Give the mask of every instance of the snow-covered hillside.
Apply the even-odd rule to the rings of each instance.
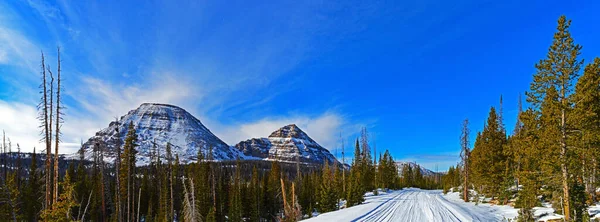
[[[116,156],[116,146],[123,146],[128,130],[129,124],[133,124],[138,135],[137,160],[137,165],[145,165],[149,163],[152,150],[155,145],[163,159],[167,143],[171,144],[173,155],[178,155],[181,162],[186,163],[196,161],[198,152],[202,151],[205,157],[208,156],[210,146],[214,160],[234,160],[239,157],[241,159],[255,159],[289,161],[294,161],[298,160],[303,163],[322,163],[326,160],[331,163],[338,160],[329,151],[321,146],[294,124],[285,126],[274,132],[268,138],[252,139],[241,142],[234,147],[228,145],[216,136],[197,119],[185,110],[173,105],[150,103],[145,103],[136,109],[129,112],[118,120],[110,123],[108,127],[98,132],[83,145],[85,152],[86,159],[91,160],[95,146],[103,148],[105,161],[112,162]],[[67,155],[72,158],[77,158],[77,154]]]
[[[337,162],[337,160],[328,150],[321,146],[311,138],[295,124],[290,124],[279,129],[274,132],[267,138],[255,138],[240,142],[235,147],[246,155],[261,158],[272,159],[284,161],[296,161],[297,159],[301,162],[308,163],[323,163],[326,161],[330,163]]]
[[[128,131],[129,124],[134,124],[136,132],[138,136],[137,159],[139,165],[144,165],[148,163],[152,148],[155,143],[162,157],[164,156],[166,144],[170,143],[172,146],[173,155],[177,154],[182,162],[186,162],[195,161],[200,149],[207,156],[209,147],[213,147],[213,155],[216,160],[236,159],[238,155],[242,159],[246,158],[243,154],[225,143],[204,126],[199,120],[183,109],[176,106],[163,104],[145,103],[138,108],[129,112],[120,118],[118,122],[114,121],[110,123],[108,127],[98,132],[84,144],[87,159],[91,157],[93,148],[96,143],[105,149],[105,160],[109,161],[116,156],[115,148],[117,144],[123,145]]]

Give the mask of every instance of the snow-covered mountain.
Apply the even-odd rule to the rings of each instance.
[[[414,162],[409,162],[399,161],[395,161],[397,168],[398,166],[398,171],[401,176],[402,171],[403,167],[408,165],[414,170],[418,166],[420,167],[421,173],[424,176],[432,176],[438,174],[440,174],[426,168],[422,166],[421,166]]]
[[[177,154],[182,163],[196,162],[198,153],[202,151],[205,157],[209,155],[209,147],[212,147],[214,160],[234,160],[238,158],[242,159],[292,161],[298,160],[303,163],[322,163],[326,160],[331,163],[337,160],[328,150],[322,147],[294,124],[283,127],[271,134],[268,138],[252,139],[241,142],[234,147],[228,145],[216,136],[197,119],[185,110],[173,105],[150,103],[145,103],[136,109],[130,111],[118,120],[110,123],[108,127],[98,132],[83,144],[86,159],[93,160],[93,150],[96,145],[103,148],[105,161],[112,162],[116,156],[116,146],[124,146],[129,124],[133,124],[138,136],[137,147],[138,154],[136,156],[138,165],[145,165],[149,163],[152,150],[155,144],[161,157],[165,157],[166,144],[171,143],[173,156]],[[72,159],[78,158],[78,154],[72,154],[68,157]]]
[[[298,160],[304,163],[323,163],[326,161],[330,163],[337,162],[337,159],[326,149],[312,139],[295,124],[290,124],[279,129],[274,132],[267,138],[255,138],[240,142],[235,147],[246,155],[263,159],[273,160],[288,161],[292,162]]]
[[[100,146],[105,147],[105,160],[110,161],[116,156],[116,144],[123,145],[128,129],[128,124],[134,124],[135,129],[138,136],[137,159],[139,165],[143,165],[148,163],[152,148],[155,142],[161,156],[164,156],[167,142],[172,145],[173,157],[176,153],[182,162],[186,163],[197,159],[198,151],[202,150],[206,157],[209,147],[213,147],[213,155],[215,160],[225,160],[236,159],[239,155],[243,160],[245,157],[242,153],[226,144],[203,125],[200,121],[185,110],[176,106],[164,104],[145,103],[136,109],[128,112],[117,121],[111,122],[108,127],[98,132],[84,144],[86,159],[91,159],[93,147],[97,141]]]

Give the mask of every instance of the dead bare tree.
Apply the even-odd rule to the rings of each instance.
[[[89,195],[88,198],[86,206],[83,212],[83,214],[81,214],[81,219],[80,217],[79,221],[85,221],[85,217],[87,210],[89,206],[93,191],[94,190],[91,190]],[[81,209],[81,204],[80,207]]]
[[[6,158],[7,160],[6,154],[7,156],[6,147],[6,135],[4,129],[3,131],[3,135],[2,152],[2,160],[3,174],[2,176],[6,182],[7,179],[7,163]]]
[[[97,156],[97,161],[96,161],[99,166],[100,175],[101,197],[101,207],[102,217],[105,221],[106,217],[106,200],[105,196],[106,190],[105,186],[104,161],[103,157],[104,151],[104,145],[97,141],[95,144],[97,151],[98,155]]]
[[[285,184],[283,178],[280,179],[283,201],[284,213],[284,217],[282,221],[297,221],[301,220],[301,210],[300,206],[297,202],[297,199],[295,193],[295,186],[292,182],[291,202],[287,202],[285,187]]]
[[[116,127],[116,135],[117,135],[115,148],[117,153],[115,160],[116,171],[115,175],[120,175],[120,160],[121,154],[120,139],[120,135],[119,131],[120,127],[120,123],[118,117],[115,117]],[[120,181],[117,177],[116,182],[116,187],[115,189],[117,194],[116,197],[116,207],[117,221],[121,222],[123,217],[122,216],[123,213],[121,209],[122,206],[121,201]]]
[[[58,58],[57,62],[58,66],[57,71],[57,76],[56,99],[55,126],[55,130],[54,137],[55,135],[54,143],[55,141],[54,164],[54,204],[58,199],[58,193],[59,171],[59,157],[58,152],[59,154],[60,132],[60,125],[62,121],[61,104],[61,99],[60,95],[61,89],[61,68],[60,51],[60,47],[57,47],[57,54]],[[51,106],[52,108],[52,101]]]
[[[139,191],[138,197],[137,214],[137,221],[141,220],[140,219],[140,210],[141,194],[141,190],[142,190],[140,186]]]
[[[190,189],[189,193],[187,187],[184,176],[183,178],[182,176],[182,182],[184,191],[183,196],[183,217],[184,221],[193,222],[200,222],[202,221],[200,211],[196,207],[197,204],[195,199],[193,178],[188,179],[190,180]]]
[[[173,220],[174,208],[174,203],[173,184],[173,176],[174,178],[173,171],[173,166],[172,159],[173,159],[170,146],[171,147],[170,143],[167,143],[167,148],[168,168],[169,181],[170,191],[170,210],[169,217],[170,215],[170,220]]]
[[[43,52],[41,52],[41,66],[42,82],[40,86],[42,95],[40,103],[38,105],[38,110],[39,114],[38,119],[41,123],[42,132],[41,133],[43,136],[41,141],[45,143],[46,147],[45,172],[45,196],[44,209],[49,209],[52,204],[52,197],[51,193],[52,189],[52,186],[50,178],[51,160],[51,135],[50,122],[51,120],[48,109],[49,109],[48,90],[46,70],[45,59]]]

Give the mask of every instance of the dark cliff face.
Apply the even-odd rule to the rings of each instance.
[[[331,163],[337,162],[337,159],[326,149],[321,146],[294,124],[290,124],[279,129],[274,132],[267,138],[256,138],[240,142],[235,147],[246,155],[261,158],[266,158],[270,160],[288,161],[291,162],[299,161],[305,163],[322,163],[326,162]]]
[[[235,147],[239,150],[245,154],[243,155],[251,156],[259,158],[268,158],[268,150],[270,149],[271,145],[270,141],[268,139],[264,138],[255,138],[244,141],[243,141],[235,145]]]
[[[138,161],[140,165],[146,164],[149,160],[150,155],[155,144],[160,155],[164,157],[167,142],[172,145],[173,156],[178,155],[181,161],[185,163],[195,160],[200,150],[207,156],[210,146],[213,150],[213,155],[216,160],[229,159],[234,159],[240,154],[237,150],[230,147],[206,128],[199,120],[183,109],[177,106],[162,104],[145,103],[136,109],[129,112],[120,118],[118,122],[111,122],[108,127],[98,132],[83,145],[86,150],[86,157],[92,154],[92,148],[96,143],[105,148],[105,157],[109,159],[116,157],[116,152],[115,147],[119,144],[122,146],[127,133],[129,124],[134,124],[135,129],[138,136]]]

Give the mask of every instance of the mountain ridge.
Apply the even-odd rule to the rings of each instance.
[[[207,158],[212,147],[212,155],[215,161],[239,159],[243,160],[294,161],[298,160],[303,163],[337,162],[336,158],[326,149],[320,145],[293,123],[280,128],[272,133],[269,138],[253,138],[240,142],[233,146],[227,144],[212,132],[199,120],[184,109],[175,105],[158,103],[142,103],[138,108],[129,111],[116,121],[111,121],[107,127],[99,131],[82,145],[86,159],[92,159],[95,147],[99,147],[104,150],[105,160],[111,162],[116,158],[116,149],[118,145],[122,149],[128,129],[129,124],[134,124],[138,140],[136,162],[140,165],[148,164],[156,146],[157,153],[164,159],[166,145],[171,143],[173,159],[177,154],[182,163],[196,162],[199,151]],[[252,147],[255,152],[246,152],[236,146],[243,142],[248,142],[248,148]],[[260,147],[267,149],[255,149]]]
[[[265,138],[253,138],[243,141],[242,141],[235,145],[237,149],[246,155],[258,156],[262,158],[283,160],[284,161],[296,161],[314,163],[339,163],[339,161],[326,149],[311,138],[295,124],[289,124],[271,133],[269,137]]]

